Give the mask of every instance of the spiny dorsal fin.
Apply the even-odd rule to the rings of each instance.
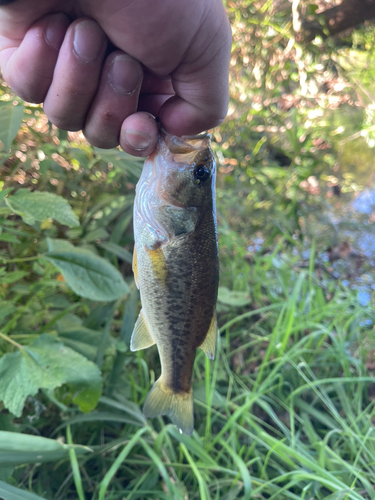
[[[131,351],[135,351],[147,348],[155,344],[155,342],[150,332],[144,316],[143,310],[141,310],[139,316],[135,325],[133,331],[130,343],[130,347]]]
[[[217,340],[217,331],[218,333],[217,322],[216,313],[214,312],[212,320],[208,331],[205,339],[200,347],[209,359],[213,360],[215,357],[216,348]]]
[[[138,289],[139,289],[138,273],[137,262],[137,257],[136,248],[134,245],[133,255],[133,259],[132,266],[134,277],[135,283]]]

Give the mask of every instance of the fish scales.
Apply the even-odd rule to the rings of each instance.
[[[216,305],[219,272],[215,206],[215,163],[209,144],[209,136],[177,138],[164,133],[160,135],[157,152],[146,161],[140,180],[137,186],[134,212],[135,258],[134,267],[137,285],[141,293],[142,310],[132,335],[131,348],[135,350],[144,348],[156,343],[160,357],[162,373],[160,378],[154,385],[145,403],[144,412],[146,416],[169,415],[174,423],[186,433],[191,434],[193,427],[193,408],[191,384],[192,371],[197,348],[201,347],[210,358],[214,357],[217,333],[215,309]]]
[[[157,327],[153,331],[153,335],[159,350],[163,373],[169,386],[176,391],[189,390],[192,367],[194,361],[196,350],[203,342],[207,333],[214,313],[216,299],[211,289],[216,287],[216,276],[215,260],[216,246],[215,241],[208,241],[203,246],[199,240],[199,228],[198,231],[181,240],[176,244],[167,245],[163,252],[166,265],[168,272],[165,284],[153,276],[152,269],[145,269],[147,284],[145,293],[150,306],[146,306],[145,314],[149,324]],[[201,259],[200,250],[206,255],[211,255],[208,266],[206,260]]]

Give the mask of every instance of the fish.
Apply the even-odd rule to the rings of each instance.
[[[156,150],[145,162],[137,185],[134,206],[134,239],[133,270],[136,284],[140,291],[142,307],[131,337],[130,350],[137,351],[156,344],[161,362],[161,375],[152,387],[144,403],[143,412],[147,418],[167,415],[181,432],[191,436],[194,429],[193,395],[191,381],[197,349],[201,348],[210,360],[214,359],[218,335],[216,310],[219,276],[219,268],[215,192],[216,165],[208,134],[176,137],[160,129]]]

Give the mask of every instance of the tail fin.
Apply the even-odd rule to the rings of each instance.
[[[161,376],[153,386],[147,397],[144,405],[143,412],[146,418],[151,418],[163,415],[169,416],[174,424],[187,435],[191,435],[194,428],[193,401],[193,396],[192,391],[176,393],[164,383],[164,382]]]

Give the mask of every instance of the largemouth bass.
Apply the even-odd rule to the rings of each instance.
[[[157,344],[161,364],[161,376],[155,383],[147,397],[143,410],[146,417],[168,415],[176,426],[185,433],[191,435],[194,427],[193,398],[191,383],[193,367],[197,348],[201,348],[210,359],[214,359],[217,339],[216,305],[219,274],[215,204],[215,183],[216,167],[208,135],[179,138],[160,131],[157,150],[146,160],[137,186],[134,207],[134,230],[135,244],[133,266],[136,283],[140,291],[142,307],[131,338],[131,350],[135,351]]]

